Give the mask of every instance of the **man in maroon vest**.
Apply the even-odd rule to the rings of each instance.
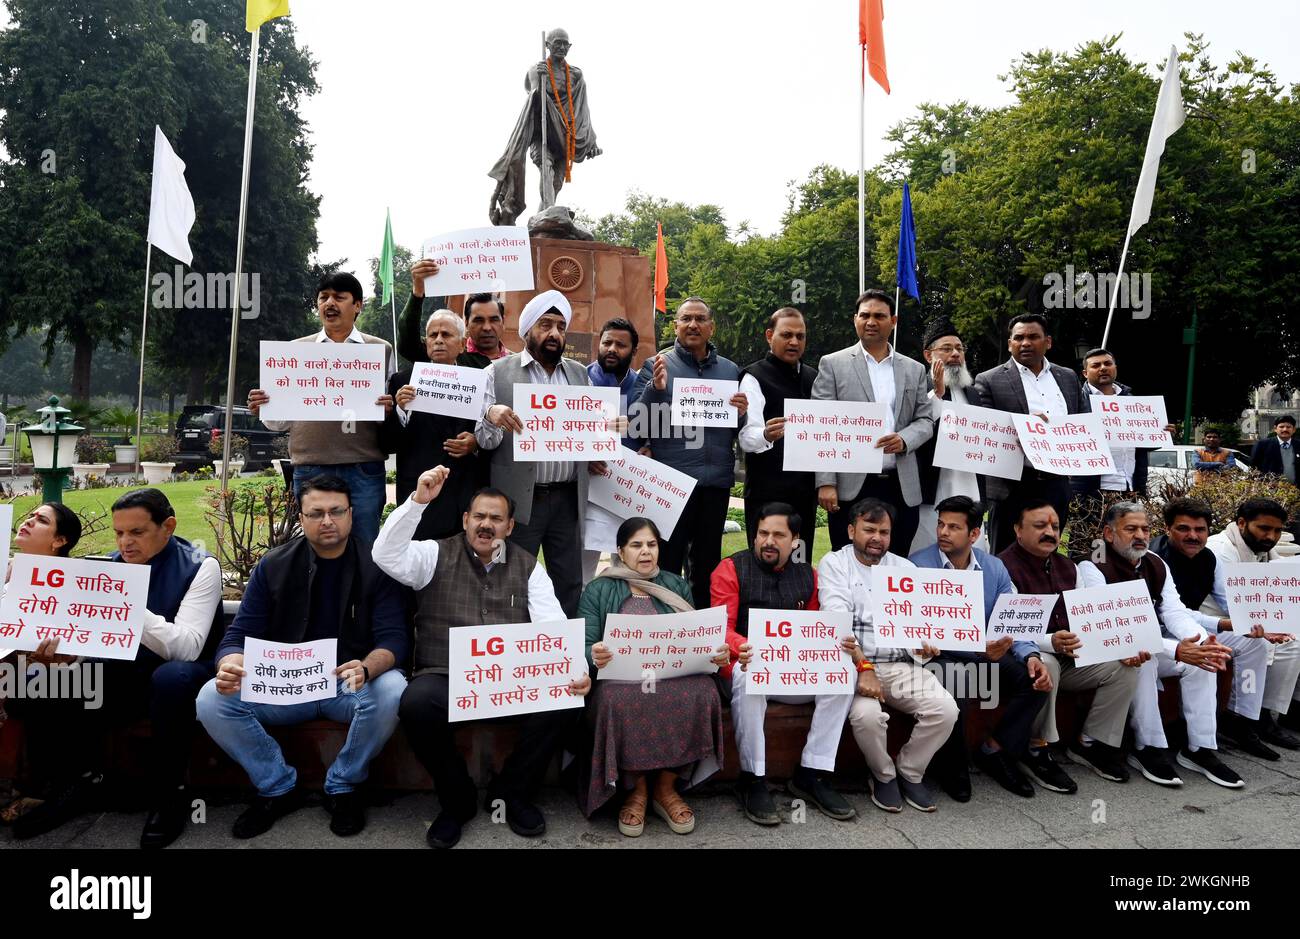
[[[426,506],[440,494],[449,472],[443,465],[424,472],[410,498],[390,514],[373,546],[374,562],[394,579],[416,590],[415,637],[412,678],[400,702],[399,717],[410,745],[434,781],[441,810],[425,836],[430,847],[450,848],[459,841],[463,825],[476,814],[476,791],[449,724],[449,629],[459,626],[566,620],[551,582],[537,558],[508,539],[514,527],[514,503],[504,492],[486,487],[475,494],[463,518],[464,532],[435,541],[412,539]],[[545,832],[545,818],[532,801],[570,721],[572,711],[563,710],[527,714],[522,720],[519,742],[488,789],[486,807],[493,810],[498,799],[504,803],[506,822],[515,833],[529,838]],[[590,677],[584,675],[569,684],[570,693],[584,696],[591,687]]]

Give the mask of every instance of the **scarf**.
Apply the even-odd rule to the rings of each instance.
[[[690,602],[673,591],[654,581],[661,573],[657,566],[645,579],[624,564],[616,554],[611,557],[611,565],[596,576],[625,581],[630,588],[634,587],[669,607],[676,612],[685,612],[695,610]]]

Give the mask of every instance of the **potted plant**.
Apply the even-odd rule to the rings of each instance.
[[[113,447],[103,438],[85,434],[78,438],[75,450],[76,461],[73,465],[73,474],[75,478],[85,479],[92,475],[101,478],[107,475],[110,460],[113,455]]]
[[[141,466],[146,482],[150,485],[158,485],[169,480],[175,467],[174,458],[178,449],[175,438],[167,434],[148,438],[143,444],[142,453],[143,459]]]
[[[246,460],[249,447],[248,439],[240,435],[233,435],[231,442],[231,456],[230,475],[237,475],[241,472]],[[218,435],[209,442],[209,452],[213,458],[214,475],[221,476],[224,459],[224,447],[221,439]]]
[[[119,405],[104,410],[100,416],[104,430],[120,430],[124,433],[119,443],[114,443],[115,462],[134,464],[137,458],[137,446],[131,442],[131,432],[135,422],[135,412]]]

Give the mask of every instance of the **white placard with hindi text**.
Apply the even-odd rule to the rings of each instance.
[[[262,421],[383,421],[385,411],[376,401],[386,393],[386,346],[372,343],[294,342],[264,340],[260,342],[260,387],[269,397],[268,403],[262,406],[258,416]]]
[[[59,638],[58,653],[98,658],[132,660],[136,657],[143,632],[151,568],[147,565],[32,555],[19,553],[12,558],[10,579],[0,606],[0,646],[21,651],[34,651],[43,640]]]
[[[1098,476],[1116,473],[1116,469],[1101,421],[1101,415],[1096,413],[1065,415],[1051,422],[1034,415],[1011,414],[1026,458],[1033,468],[1043,472],[1064,476]]]
[[[640,681],[652,676],[656,679],[714,673],[719,669],[712,661],[725,644],[727,613],[726,606],[696,611],[655,615],[609,614],[606,618],[603,641],[614,657],[606,667],[598,670],[597,679]]]
[[[251,704],[290,705],[326,700],[337,696],[340,684],[334,673],[337,663],[337,637],[300,643],[281,643],[246,637],[244,644],[243,676],[241,683],[240,697],[243,702]]]
[[[876,446],[877,439],[883,434],[887,413],[884,404],[872,402],[849,402],[787,398],[785,402],[785,420],[783,470],[855,473],[878,473],[882,470],[884,451]]]
[[[1075,665],[1080,667],[1134,657],[1139,651],[1148,651],[1154,655],[1164,648],[1158,619],[1145,581],[1137,580],[1090,588],[1082,588],[1062,592],[1070,630],[1083,644],[1076,651]]]
[[[1013,420],[1008,412],[943,401],[941,416],[935,431],[934,466],[1019,481],[1023,474],[1024,456]]]
[[[514,387],[513,410],[524,425],[524,431],[514,434],[514,459],[518,462],[577,461],[620,461],[623,448],[617,427],[619,402],[618,388],[612,387],[572,386],[522,383]]]
[[[746,693],[770,695],[825,694],[852,694],[856,688],[856,672],[851,655],[842,648],[842,640],[852,636],[852,614],[846,612],[751,609],[749,613],[747,642],[752,646],[752,659],[748,667]]]
[[[548,622],[454,627],[449,630],[449,721],[455,722],[583,707],[584,697],[570,693],[567,686],[587,673],[585,650],[585,620],[573,619]]]
[[[998,596],[987,624],[987,641],[993,641],[1008,636],[1014,640],[1035,642],[1048,634],[1051,616],[1059,598],[1059,594],[1034,594],[1006,593]]]
[[[671,426],[723,427],[736,428],[739,424],[739,410],[728,402],[738,393],[739,381],[673,377],[671,392]]]
[[[623,519],[635,517],[646,517],[655,522],[663,539],[670,538],[697,483],[697,479],[624,446],[621,463],[607,462],[605,474],[591,474],[588,484],[588,501]]]
[[[409,406],[410,410],[478,421],[482,415],[487,375],[487,370],[461,366],[430,363],[416,363],[412,369],[411,384],[416,390],[416,395]]]
[[[1168,424],[1164,396],[1095,395],[1090,398],[1093,411],[1100,414],[1107,441],[1110,445],[1123,448],[1160,448],[1171,445],[1169,434],[1165,429]]]
[[[872,570],[873,631],[877,647],[888,648],[920,649],[924,643],[942,650],[981,652],[985,650],[983,575],[980,571],[917,568],[913,569],[876,565]]]
[[[492,226],[454,231],[425,240],[421,257],[438,262],[438,273],[424,280],[425,296],[439,297],[483,292],[532,291],[535,287],[531,249],[527,228],[523,226]]]
[[[1300,634],[1300,566],[1293,564],[1239,562],[1224,565],[1229,615],[1233,622],[1234,634],[1241,635],[1247,634],[1254,625],[1262,626],[1266,632]]]

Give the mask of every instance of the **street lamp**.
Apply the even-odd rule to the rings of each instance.
[[[34,470],[41,475],[43,483],[43,501],[61,503],[65,481],[70,471],[77,438],[85,429],[78,425],[63,420],[63,416],[72,413],[67,409],[59,406],[59,398],[51,395],[48,405],[35,412],[42,417],[40,422],[25,429],[32,449]]]

